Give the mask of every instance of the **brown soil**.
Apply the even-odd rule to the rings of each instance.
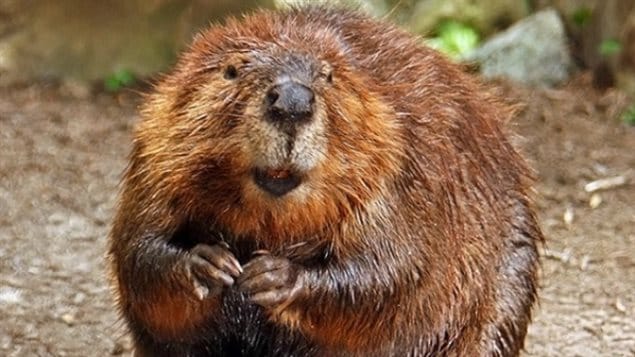
[[[130,343],[114,311],[106,276],[103,255],[118,182],[130,144],[130,128],[136,118],[134,94],[115,98],[105,95],[77,97],[69,88],[38,85],[21,88],[0,88],[0,321],[0,356],[72,356],[128,354]],[[527,356],[635,356],[635,141],[635,128],[624,126],[617,118],[629,102],[618,92],[599,93],[590,89],[587,78],[583,76],[561,89],[533,90],[499,83],[496,87],[512,101],[526,104],[514,125],[520,136],[519,143],[538,171],[538,203],[542,225],[547,238],[543,262],[541,300],[527,343]],[[586,184],[597,179],[625,175],[631,183],[597,192],[594,198],[583,189]]]

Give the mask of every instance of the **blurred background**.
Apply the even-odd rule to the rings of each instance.
[[[167,71],[197,30],[258,8],[284,8],[295,2],[288,0],[62,0],[0,0],[0,321],[0,356],[43,356],[130,355],[130,342],[113,308],[103,254],[120,176],[125,164],[140,97],[156,74]],[[333,0],[340,6],[351,6],[397,24],[421,37],[421,42],[437,49],[483,80],[519,112],[510,126],[519,136],[514,140],[537,171],[536,202],[547,243],[543,250],[541,301],[527,340],[526,356],[635,356],[635,76],[635,0]]]
[[[335,0],[334,2],[360,8],[378,17],[386,18],[428,39],[430,43],[456,58],[487,62],[485,72],[491,75],[503,73],[525,82],[556,84],[566,80],[570,74],[580,69],[592,69],[597,78],[595,84],[601,87],[618,86],[631,92],[635,91],[635,2],[627,0],[386,0]],[[97,2],[78,0],[1,0],[0,5],[0,84],[46,80],[89,82],[103,81],[110,90],[118,80],[126,84],[138,78],[144,78],[167,68],[175,60],[175,54],[189,42],[193,33],[207,24],[222,22],[222,18],[260,7],[274,8],[312,1],[274,0],[129,0],[109,0]],[[493,38],[527,17],[523,30],[507,34],[506,39],[482,49]],[[532,60],[540,73],[522,73],[523,69],[506,69],[499,66],[524,66],[525,72],[529,72]],[[551,55],[556,63],[542,62],[543,57]],[[495,60],[496,68],[490,68]]]

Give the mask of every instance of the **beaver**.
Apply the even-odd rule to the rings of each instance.
[[[511,356],[521,351],[537,289],[538,248],[542,239],[531,200],[532,171],[511,143],[505,125],[514,112],[482,84],[404,30],[354,11],[320,6],[281,11],[260,10],[202,31],[178,60],[171,72],[158,80],[142,107],[110,237],[109,253],[118,307],[133,337],[136,356]]]

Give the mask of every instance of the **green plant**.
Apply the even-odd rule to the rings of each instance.
[[[635,104],[631,104],[633,105],[629,106],[622,116],[622,121],[626,124],[633,126],[635,126]]]
[[[104,79],[104,87],[107,91],[112,92],[117,92],[126,87],[133,85],[137,81],[134,75],[131,71],[126,69],[122,69],[115,72],[110,75]]]
[[[472,27],[454,20],[448,20],[441,23],[436,30],[437,36],[427,41],[428,45],[442,52],[455,59],[460,58],[476,48],[480,41],[480,37],[477,31]]]
[[[593,13],[591,9],[585,6],[583,6],[578,8],[572,13],[571,18],[574,24],[580,27],[583,27],[587,25],[590,21],[593,15]]]
[[[603,56],[608,57],[616,54],[620,52],[622,48],[622,45],[618,40],[614,39],[606,39],[600,43],[599,49],[599,53]]]

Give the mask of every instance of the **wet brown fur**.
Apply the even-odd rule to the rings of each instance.
[[[182,56],[172,73],[160,80],[143,109],[112,232],[110,253],[119,305],[135,337],[138,354],[175,353],[208,354],[223,343],[208,337],[231,328],[221,313],[222,296],[201,301],[193,297],[177,261],[189,248],[172,245],[170,239],[186,225],[196,226],[195,237],[204,242],[226,241],[231,247],[248,246],[245,262],[250,250],[264,249],[304,267],[310,292],[281,311],[264,311],[267,322],[288,332],[289,347],[285,349],[285,337],[276,337],[277,348],[259,350],[262,355],[291,355],[298,342],[306,355],[465,356],[514,356],[521,350],[536,292],[537,244],[542,238],[528,197],[531,181],[528,167],[510,144],[503,126],[513,113],[472,78],[404,31],[350,11],[309,8],[280,13],[264,11],[205,30]],[[254,66],[248,77],[230,83],[221,76],[227,65],[252,66],[250,56],[261,50],[274,58],[291,50],[332,67],[333,84],[318,83],[314,88],[327,122],[325,158],[304,179],[306,194],[279,198],[268,197],[249,180],[253,159],[244,142],[251,128],[246,115],[257,116],[252,101],[266,89],[250,78],[267,75]]]

